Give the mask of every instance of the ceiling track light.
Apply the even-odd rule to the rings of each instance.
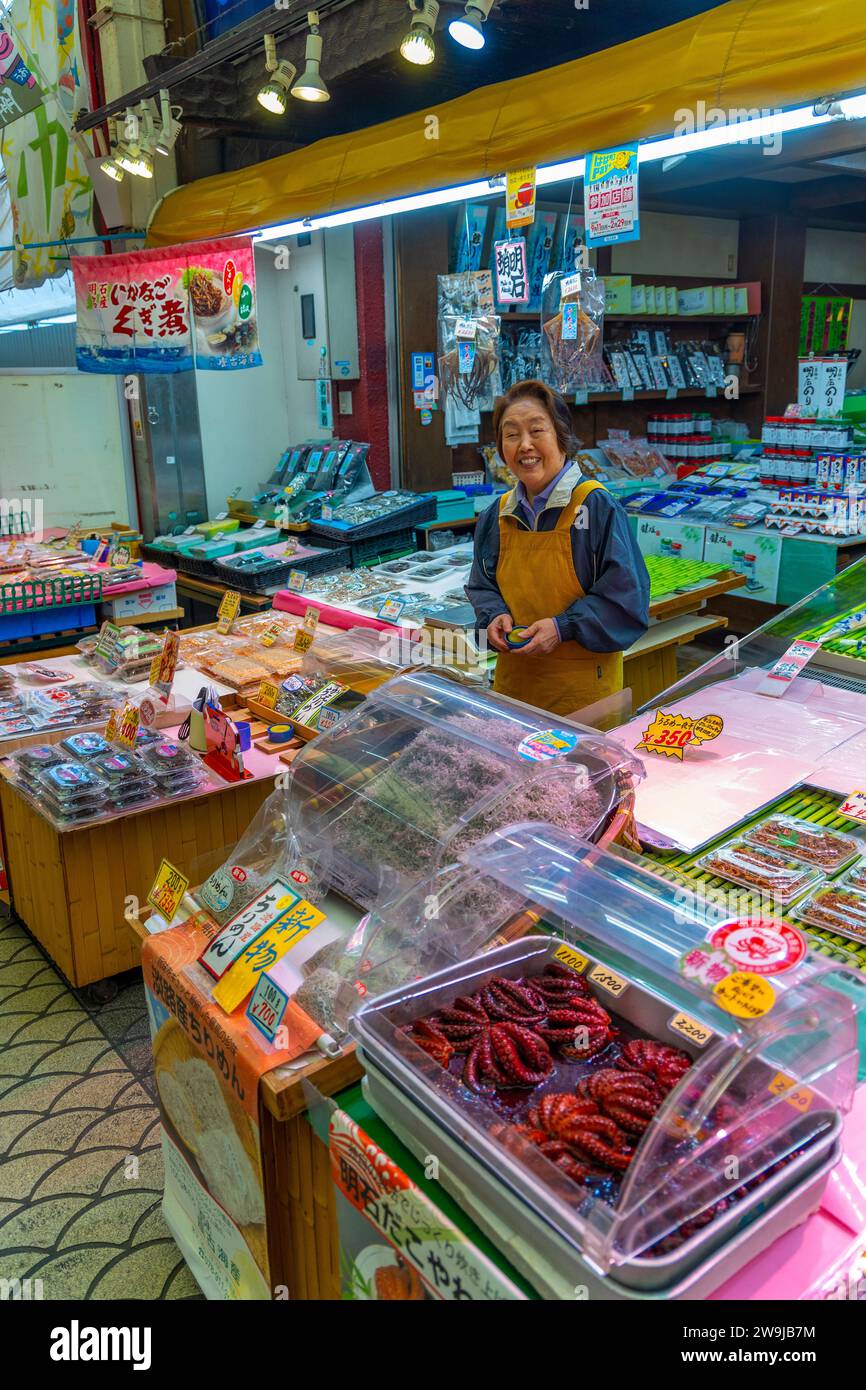
[[[433,34],[440,9],[438,0],[421,0],[420,5],[414,0],[408,0],[409,7],[413,14],[411,25],[400,45],[401,56],[412,64],[421,66],[433,63],[435,56],[435,45]]]
[[[123,170],[136,177],[152,179],[154,175],[153,158],[151,152],[154,141],[153,119],[148,105],[143,101],[137,112],[127,108],[124,124],[126,138],[119,143],[114,159],[115,163]]]
[[[179,105],[171,106],[170,97],[168,90],[161,90],[160,95],[160,130],[154,146],[154,153],[164,157],[170,156],[182,128],[180,118],[184,111]]]
[[[287,60],[277,61],[275,38],[273,34],[266,34],[264,38],[266,69],[270,77],[257,92],[257,100],[262,107],[272,114],[280,115],[285,114],[288,103],[287,99],[297,71],[296,66]]]
[[[477,50],[485,46],[485,36],[483,27],[493,6],[494,0],[467,0],[463,16],[448,23],[449,35],[464,47]]]
[[[319,18],[318,11],[310,10],[308,14],[309,31],[306,42],[305,53],[305,70],[291,88],[291,95],[302,100],[314,102],[326,101],[330,99],[330,93],[320,74],[320,66],[323,44],[318,28]]]
[[[115,182],[120,183],[125,176],[124,170],[116,161],[114,156],[117,146],[117,123],[109,118],[108,124],[109,142],[109,151],[100,161],[99,167],[102,173]]]

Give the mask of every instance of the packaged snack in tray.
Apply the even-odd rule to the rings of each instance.
[[[154,779],[162,792],[177,792],[189,790],[204,781],[202,767],[197,757],[177,743],[164,739],[145,746],[139,754],[142,764]]]
[[[24,749],[15,755],[15,763],[18,770],[34,775],[40,773],[53,766],[68,761],[56,745],[46,744]]]
[[[8,738],[18,735],[32,732],[35,726],[28,716],[21,714],[11,714],[0,717],[0,738]]]
[[[41,775],[40,780],[43,787],[50,796],[58,802],[71,803],[103,798],[106,786],[104,779],[90,767],[75,761],[67,761],[48,767]]]
[[[105,755],[94,760],[92,766],[106,781],[109,796],[114,805],[122,806],[134,802],[155,797],[158,791],[156,782],[145,770],[138,758],[121,749],[113,749]]]
[[[786,853],[791,857],[832,873],[847,866],[852,860],[863,852],[864,844],[861,837],[830,830],[823,826],[790,816],[776,814],[746,832],[744,839],[750,843]]]
[[[232,654],[212,661],[209,667],[211,674],[225,684],[236,688],[269,679],[270,672],[265,662],[253,660],[247,657]]]
[[[802,922],[857,941],[866,942],[866,894],[855,892],[839,883],[829,883],[812,893],[792,910],[792,915]]]
[[[823,882],[824,874],[818,869],[783,853],[740,839],[704,855],[698,862],[701,867],[720,877],[772,897],[783,905],[790,903],[801,894]]]
[[[84,761],[88,761],[110,753],[110,745],[102,735],[92,732],[72,735],[60,741],[60,747],[72,757]]]
[[[860,893],[866,894],[866,860],[862,860],[850,868],[846,874],[838,881],[839,885]]]
[[[17,666],[17,674],[23,675],[29,679],[46,683],[68,681],[72,679],[71,673],[66,670],[54,668],[34,663],[22,663]]]

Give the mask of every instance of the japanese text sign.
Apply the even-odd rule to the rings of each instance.
[[[265,974],[261,974],[252,995],[246,1011],[248,1017],[270,1043],[274,1041],[288,1002],[288,996],[275,981]]]
[[[532,224],[535,217],[536,187],[536,168],[526,167],[508,172],[506,192],[506,225],[509,229]]]
[[[633,143],[587,155],[584,189],[586,244],[591,247],[638,239],[640,234],[638,206],[638,144]]]
[[[244,947],[233,964],[213,990],[213,998],[227,1013],[231,1013],[256,985],[259,978],[325,920],[325,914],[303,898],[288,907],[251,942]]]
[[[201,964],[218,981],[245,948],[268,926],[279,920],[281,914],[300,900],[300,896],[283,879],[275,879],[268,887],[226,924],[220,933],[209,943],[199,958]]]
[[[234,369],[262,365],[257,336],[254,257],[250,238],[230,238],[219,241],[97,257],[74,257],[72,264],[76,294],[77,322],[76,360],[79,370],[98,373],[171,373],[193,369]]]
[[[33,75],[22,59],[10,34],[0,24],[0,130],[41,105],[42,94]]]
[[[497,298],[500,303],[519,303],[524,304],[529,302],[529,290],[525,239],[521,237],[513,240],[496,241],[494,249],[494,256],[497,290]]]
[[[685,715],[666,713],[659,709],[636,747],[667,757],[672,756],[682,761],[686,747],[693,746],[715,739],[723,732],[723,719],[719,716],[710,714],[697,719]]]
[[[147,896],[147,901],[164,919],[167,923],[171,923],[189,885],[189,880],[167,860],[163,859],[153,884]]]

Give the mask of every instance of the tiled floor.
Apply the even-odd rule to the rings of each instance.
[[[133,973],[121,979],[116,997],[99,1005],[69,987],[19,923],[0,917],[0,1279],[40,1279],[44,1299],[181,1299],[201,1296],[160,1215],[162,1164],[146,1011],[140,978]]]

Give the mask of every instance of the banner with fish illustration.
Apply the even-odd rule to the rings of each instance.
[[[262,365],[256,318],[254,254],[251,239],[246,237],[98,257],[78,257],[73,263],[77,312],[76,359],[79,370],[94,373],[176,373],[194,368],[232,370]]]

